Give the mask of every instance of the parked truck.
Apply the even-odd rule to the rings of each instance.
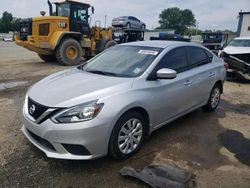
[[[227,45],[228,38],[228,34],[220,32],[205,32],[203,33],[202,34],[202,42],[203,46],[204,46],[215,53],[216,54],[218,54],[219,50],[221,50],[226,43]]]

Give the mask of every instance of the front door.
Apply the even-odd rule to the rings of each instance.
[[[158,125],[171,119],[188,110],[193,107],[192,106],[193,95],[195,91],[195,86],[194,84],[196,79],[196,75],[192,75],[188,69],[188,63],[186,49],[185,47],[180,47],[172,50],[165,55],[159,63],[154,72],[162,68],[169,68],[175,70],[177,73],[177,77],[173,79],[160,79],[153,81],[148,81],[149,92],[151,93],[152,98],[150,102],[154,106],[152,120],[154,125]]]

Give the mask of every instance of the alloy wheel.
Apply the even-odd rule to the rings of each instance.
[[[143,134],[143,130],[142,124],[139,119],[133,118],[134,119],[129,119],[122,127],[119,133],[118,140],[118,147],[120,151],[124,154],[128,154],[136,150],[140,143],[142,139]]]
[[[219,88],[214,88],[214,89],[211,96],[211,104],[212,108],[216,108],[217,104],[218,105],[220,98],[220,92]]]

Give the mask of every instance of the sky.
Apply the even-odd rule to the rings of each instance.
[[[95,7],[95,13],[92,17],[92,24],[94,24],[96,20],[100,20],[103,27],[106,14],[107,18],[107,25],[111,25],[111,20],[115,17],[130,15],[134,16],[146,23],[148,29],[152,29],[158,26],[159,15],[162,10],[173,7],[178,7],[182,9],[190,9],[194,14],[198,23],[198,28],[203,30],[207,29],[214,30],[221,30],[228,29],[233,31],[237,31],[238,17],[239,11],[250,12],[250,0],[153,0],[84,0],[76,0],[82,2],[89,3]],[[48,14],[48,9],[47,0],[0,0],[0,16],[5,11],[11,12],[16,17],[26,18],[30,17],[39,16],[41,10],[45,10]]]

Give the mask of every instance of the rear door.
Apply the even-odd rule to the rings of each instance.
[[[133,16],[129,17],[129,18],[131,25],[132,28],[137,28],[138,26],[137,27],[137,22],[135,18],[136,17],[131,17]]]
[[[216,76],[216,67],[212,62],[213,58],[213,54],[204,49],[199,47],[189,46],[187,49],[188,58],[189,60],[190,74],[196,74],[196,79],[194,83],[194,96],[196,99],[193,105],[199,105],[203,103],[207,102],[210,93],[213,86],[215,82]]]
[[[140,27],[141,29],[141,24],[139,19],[138,21],[138,19],[134,17],[135,25],[135,27],[139,29]]]

